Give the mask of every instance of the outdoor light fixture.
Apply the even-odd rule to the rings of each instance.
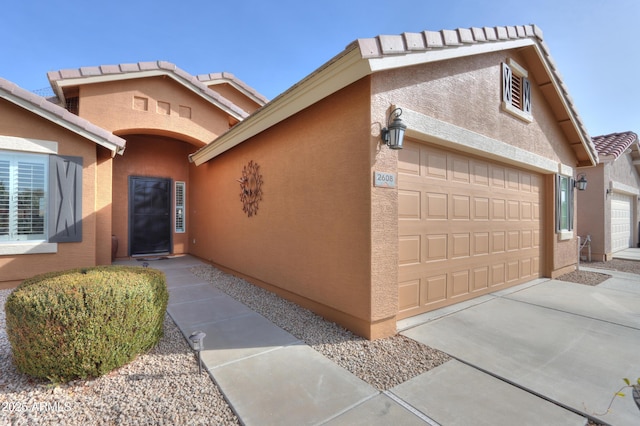
[[[383,128],[381,132],[381,136],[386,145],[393,149],[403,149],[403,140],[405,131],[407,127],[399,117],[402,115],[402,108],[395,108],[389,115],[387,122],[387,127]],[[393,122],[389,123],[389,122],[394,114]]]
[[[585,174],[580,174],[579,176],[578,174],[578,178],[575,182],[574,185],[579,191],[583,191],[585,190],[587,186],[587,182]]]
[[[204,347],[203,342],[204,337],[206,337],[205,333],[201,331],[195,331],[189,336],[189,340],[194,351],[196,351],[198,355],[199,374],[201,374],[201,366],[202,368],[201,359],[201,351]]]

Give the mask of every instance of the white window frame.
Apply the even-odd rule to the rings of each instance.
[[[47,237],[48,216],[47,212],[48,200],[48,156],[39,154],[31,154],[17,153],[1,150],[0,155],[0,208],[3,214],[0,230],[5,231],[0,236],[0,242],[44,241]],[[25,191],[30,195],[25,199]],[[42,197],[36,194],[42,191]]]
[[[186,212],[185,208],[186,200],[186,183],[183,181],[176,181],[175,184],[174,199],[175,197],[175,210],[174,223],[175,233],[186,233]]]
[[[528,72],[514,60],[510,58],[502,65],[502,101],[501,106],[502,110],[527,122],[533,122],[532,112],[531,85],[528,76]],[[520,80],[519,95],[521,99],[521,106],[519,107],[512,103],[514,90],[516,90],[514,83],[515,78]]]
[[[574,221],[574,211],[575,207],[574,202],[574,179],[570,176],[559,174],[556,177],[556,232],[559,236],[560,240],[567,240],[573,238]]]
[[[4,153],[11,155],[33,155],[41,157],[47,157],[43,154],[57,154],[58,150],[58,145],[56,142],[0,135],[0,156]],[[14,255],[29,254],[52,253],[57,253],[57,243],[51,243],[46,241],[46,231],[45,234],[45,240],[9,241],[0,241],[0,255]],[[45,185],[45,190],[48,197],[48,187]],[[45,230],[48,222],[45,216]],[[46,167],[48,168],[48,161],[45,161]],[[48,171],[44,176],[48,176]]]

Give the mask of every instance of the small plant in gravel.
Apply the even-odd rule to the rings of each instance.
[[[138,354],[146,352],[157,344],[163,333],[163,322],[168,300],[168,293],[164,273],[150,268],[114,266],[101,266],[44,274],[25,280],[8,297],[5,306],[7,335],[12,348],[13,361],[19,371],[34,377],[47,379],[55,383],[101,376],[133,360]]]

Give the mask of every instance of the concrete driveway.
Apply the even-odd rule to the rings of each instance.
[[[615,277],[596,287],[551,280],[538,280],[462,304],[425,314],[418,326],[416,318],[398,325],[407,328],[402,334],[445,352],[457,359],[432,371],[422,397],[412,402],[440,424],[472,424],[466,422],[492,411],[497,417],[506,410],[516,413],[525,413],[530,406],[514,407],[509,395],[526,391],[530,396],[549,401],[567,410],[613,425],[640,425],[640,411],[634,403],[629,390],[624,398],[616,398],[609,413],[603,415],[612,397],[624,384],[622,379],[626,377],[634,381],[640,377],[640,276],[611,272]],[[513,391],[490,399],[496,377],[505,386],[511,386]],[[458,400],[456,412],[438,401],[447,399],[454,391]],[[470,392],[459,392],[466,388]]]

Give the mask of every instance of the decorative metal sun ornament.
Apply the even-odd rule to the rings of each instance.
[[[262,199],[262,191],[261,187],[263,182],[262,177],[259,171],[259,165],[251,160],[247,165],[243,167],[242,176],[239,180],[241,188],[240,199],[243,204],[243,211],[250,217],[257,213],[258,208],[258,204]]]

